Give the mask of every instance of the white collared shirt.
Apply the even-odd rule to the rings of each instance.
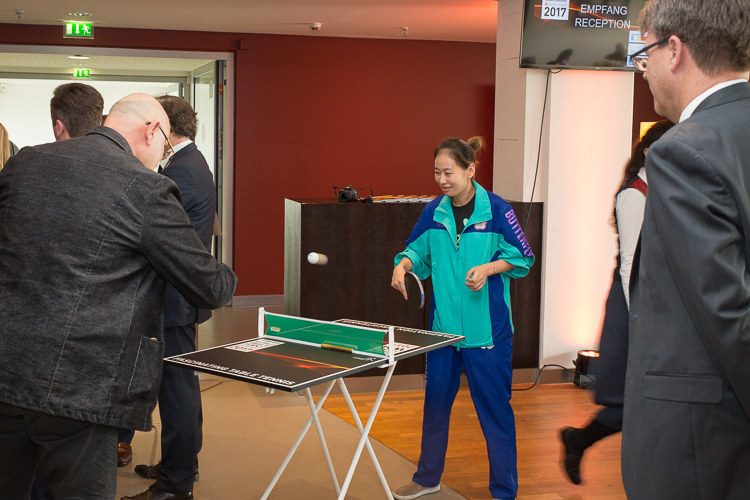
[[[679,119],[679,123],[680,123],[688,119],[699,105],[707,98],[714,93],[722,89],[738,83],[747,83],[747,80],[741,79],[736,79],[734,80],[726,81],[718,84],[710,88],[698,96],[689,103],[682,112]]]

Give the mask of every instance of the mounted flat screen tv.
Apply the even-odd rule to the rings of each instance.
[[[642,48],[644,44],[637,24],[640,12],[647,0],[525,0],[522,33],[520,63],[521,68],[602,70],[636,71],[629,56]]]

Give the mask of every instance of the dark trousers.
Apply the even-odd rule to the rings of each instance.
[[[202,411],[199,381],[196,372],[181,367],[164,364],[162,378],[158,401],[162,426],[160,475],[156,484],[163,490],[171,493],[182,494],[192,492],[193,486],[192,478],[193,472],[197,467],[197,455],[202,445]],[[196,325],[191,325],[165,328],[165,357],[173,356],[195,351]]]
[[[134,436],[135,431],[134,430],[126,429],[119,429],[118,432],[118,442],[122,442],[130,444],[131,443]]]
[[[481,348],[467,348],[458,350],[448,346],[427,353],[425,398],[420,459],[417,470],[413,477],[415,483],[428,487],[437,486],[443,473],[448,442],[451,409],[459,388],[461,372],[465,369],[471,395],[486,442],[490,467],[489,489],[494,499],[515,499],[518,485],[516,439],[514,414],[510,403],[512,371],[511,365],[512,351],[511,337],[489,349]]]
[[[595,403],[605,406],[597,415],[595,419],[604,425],[618,431],[622,429],[623,407],[629,336],[629,314],[626,300],[621,282],[613,281],[606,302],[599,350],[600,356],[593,359],[592,373],[596,375],[595,394]]]
[[[54,500],[54,497],[46,481],[40,464],[37,468],[32,487],[31,500]],[[127,429],[118,429],[118,442],[124,442],[130,444],[134,436],[135,431]]]
[[[55,417],[0,402],[0,500],[13,500],[26,499],[30,497],[35,470],[40,465],[51,491],[56,499],[112,499],[116,493],[116,459],[117,429],[66,418]]]
[[[37,467],[34,478],[31,495],[31,500],[54,500],[54,497],[44,477],[42,468],[40,463]]]

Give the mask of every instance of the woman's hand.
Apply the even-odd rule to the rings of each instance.
[[[469,270],[466,277],[465,284],[473,291],[478,291],[482,289],[486,282],[487,277],[493,274],[493,263],[489,263],[473,267]]]
[[[496,261],[473,267],[469,270],[466,277],[465,284],[473,291],[478,291],[482,289],[485,284],[488,277],[497,274],[503,273],[509,271],[515,267],[504,260],[500,259]]]
[[[406,272],[411,271],[413,264],[409,258],[405,258],[393,269],[392,281],[391,286],[401,292],[405,299],[408,299],[407,295],[405,283],[404,279]]]

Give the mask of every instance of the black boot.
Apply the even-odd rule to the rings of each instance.
[[[585,450],[596,442],[606,437],[619,431],[606,426],[593,419],[587,427],[581,429],[572,427],[567,427],[560,430],[560,438],[564,448],[564,468],[567,475],[572,482],[577,485],[581,484],[580,467],[580,463],[583,457]]]

